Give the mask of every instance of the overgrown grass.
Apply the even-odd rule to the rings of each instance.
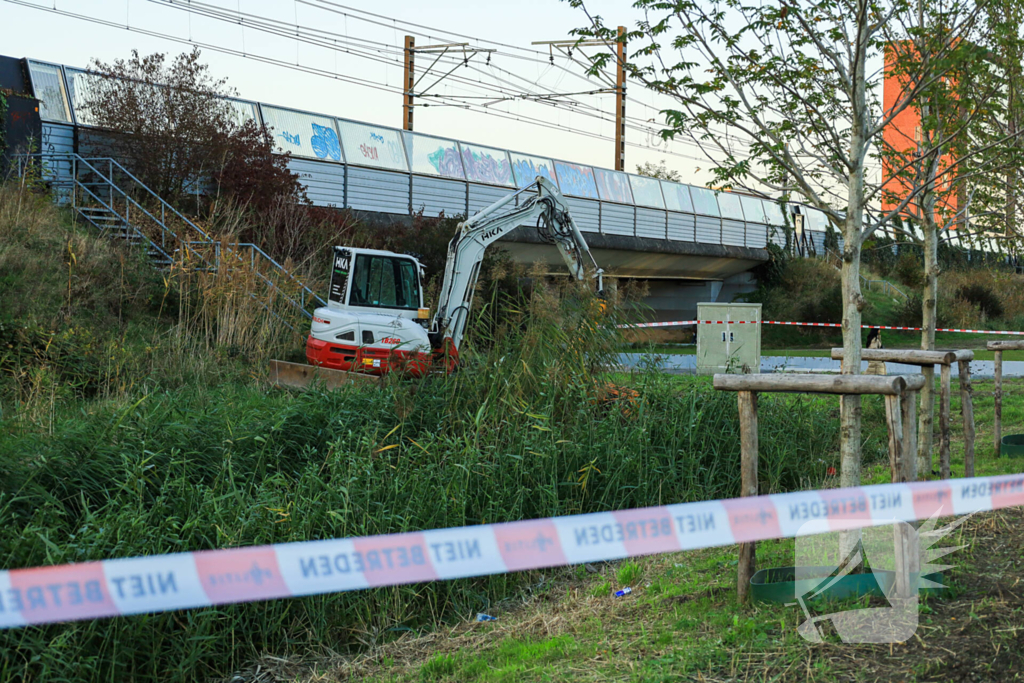
[[[295,669],[294,679],[308,683],[349,680],[401,683],[425,680],[485,683],[562,680],[599,681],[733,680],[768,681],[942,681],[960,678],[982,681],[1011,681],[1024,663],[1016,643],[1024,623],[1015,587],[1020,585],[1021,508],[976,515],[946,541],[960,549],[942,560],[952,565],[943,579],[953,588],[947,595],[923,597],[919,610],[920,625],[914,638],[895,644],[844,644],[832,633],[819,645],[802,640],[795,629],[806,618],[798,606],[755,603],[740,607],[735,599],[736,546],[612,562],[565,578],[525,605],[510,603],[495,611],[499,621],[485,624],[466,623],[443,632],[407,637],[358,657],[329,659]],[[1024,461],[996,457],[991,441],[993,402],[991,382],[975,382],[978,475],[1019,473]],[[789,566],[796,562],[793,539],[758,542],[758,568]],[[1011,432],[1024,430],[1024,381],[1010,380],[1005,387],[1004,423]],[[865,432],[869,439],[884,437],[884,411],[879,397],[865,397]],[[953,394],[952,446],[954,475],[962,475],[963,445],[958,394]],[[613,598],[611,592],[624,573],[639,584],[627,599]],[[886,464],[876,463],[865,470],[864,483],[882,483],[890,479]],[[816,614],[864,607],[857,601],[846,601]],[[444,661],[444,668],[428,668],[431,662]]]
[[[653,372],[610,378],[602,372],[621,343],[617,306],[601,315],[593,298],[580,291],[548,289],[537,277],[531,296],[492,287],[476,299],[475,325],[464,350],[468,365],[456,375],[416,381],[392,379],[373,389],[294,394],[270,389],[262,378],[261,359],[288,346],[252,303],[252,278],[151,277],[138,262],[68,224],[66,217],[41,200],[11,224],[28,227],[0,253],[32,267],[4,284],[32,297],[27,277],[40,273],[39,305],[5,309],[13,326],[42,334],[33,345],[18,336],[5,359],[5,421],[0,421],[0,564],[4,569],[215,548],[439,528],[737,496],[739,489],[739,448],[735,396],[714,392],[705,378],[669,378]],[[422,631],[492,606],[539,583],[541,574],[530,573],[22,629],[0,632],[0,681],[190,681],[226,676],[265,654],[305,656],[354,651],[412,630]],[[834,399],[768,394],[760,400],[762,492],[818,487],[837,462],[838,422]],[[75,385],[83,339],[95,339],[97,364],[121,369],[95,378],[95,391]],[[624,565],[617,584],[643,581],[644,565]],[[884,436],[868,435],[867,460],[884,457]],[[104,278],[123,259],[131,288]],[[429,676],[448,677],[451,662],[438,660]],[[554,657],[558,648],[544,646],[537,657]],[[608,385],[609,379],[629,385],[637,394]],[[24,384],[35,373],[46,381]]]
[[[478,339],[474,360],[462,373],[413,383],[393,380],[376,390],[269,394],[260,385],[185,388],[151,393],[134,402],[91,403],[63,415],[50,436],[12,424],[0,445],[1,516],[0,553],[5,568],[233,546],[410,531],[733,496],[739,492],[735,397],[714,392],[705,380],[681,384],[651,373],[631,379],[639,397],[612,401],[597,370],[616,343],[613,318],[596,325],[590,298],[535,290],[530,309],[508,317],[489,340]],[[228,673],[264,653],[317,653],[346,650],[487,607],[533,581],[529,573],[194,611],[21,629],[0,633],[0,680],[194,680]],[[834,459],[838,435],[834,407],[818,400],[768,397],[761,403],[764,491],[813,487]]]
[[[225,247],[221,249],[222,267],[212,272],[188,261],[194,254],[180,250],[171,268],[157,271],[144,253],[74,222],[70,212],[59,208],[33,184],[0,183],[0,418],[14,418],[39,430],[50,431],[67,403],[85,399],[132,401],[150,392],[191,385],[249,381],[247,366],[287,349],[302,349],[302,318],[265,284],[264,278]]]

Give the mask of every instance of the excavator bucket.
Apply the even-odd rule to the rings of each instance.
[[[327,389],[336,389],[353,385],[373,385],[379,383],[380,377],[372,375],[343,371],[305,364],[293,363],[275,360],[271,360],[269,366],[271,383],[280,386],[305,389],[315,382],[319,382]]]

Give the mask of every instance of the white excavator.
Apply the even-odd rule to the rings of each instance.
[[[334,250],[327,306],[316,309],[306,347],[307,359],[312,366],[379,376],[397,370],[417,377],[433,370],[451,372],[458,366],[459,350],[465,332],[475,286],[486,248],[519,226],[535,223],[542,237],[556,246],[565,260],[571,276],[579,280],[595,278],[599,294],[603,288],[603,271],[598,267],[560,192],[550,181],[538,176],[533,183],[499,200],[460,224],[457,233],[450,243],[436,313],[432,318],[423,306],[422,265],[413,256],[385,251],[338,246]]]

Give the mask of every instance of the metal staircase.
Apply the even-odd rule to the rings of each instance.
[[[327,305],[324,300],[256,245],[251,243],[226,243],[215,240],[205,231],[146,186],[113,158],[85,158],[75,154],[36,154],[17,157],[17,172],[23,178],[34,172],[49,185],[55,201],[70,208],[78,219],[92,226],[102,235],[125,242],[131,248],[144,249],[154,267],[166,270],[178,262],[191,269],[212,272],[243,270],[251,274],[305,317],[311,319],[310,305]],[[287,283],[294,292],[285,291],[278,282]]]

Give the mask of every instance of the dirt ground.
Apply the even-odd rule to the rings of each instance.
[[[497,623],[466,622],[418,636],[412,634],[370,649],[361,656],[301,661],[266,658],[244,676],[244,681],[321,683],[329,681],[650,681],[689,680],[713,683],[730,681],[1000,682],[1024,679],[1024,507],[973,515],[950,541],[965,546],[945,560],[955,567],[946,574],[951,590],[945,597],[923,600],[917,634],[905,643],[890,645],[850,645],[831,637],[818,645],[803,641],[795,632],[804,615],[793,607],[757,605],[738,608],[735,601],[735,547],[668,555],[641,561],[633,600],[609,598],[607,589],[622,572],[623,563],[610,563],[580,571],[566,570],[542,589],[500,609]],[[766,563],[780,562],[793,546],[782,543],[758,551]]]

